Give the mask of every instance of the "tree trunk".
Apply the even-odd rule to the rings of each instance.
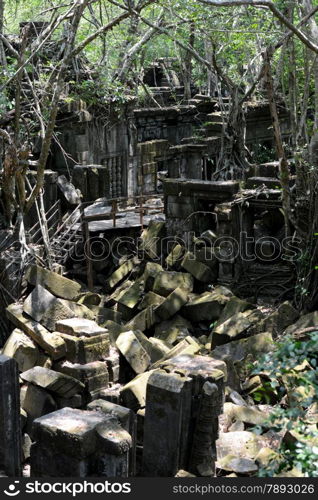
[[[186,102],[191,98],[191,92],[192,70],[192,56],[190,52],[186,51],[183,57],[183,71],[184,93],[184,98]],[[190,23],[189,47],[194,48],[195,34],[195,28],[194,23]]]
[[[52,99],[50,105],[50,109],[47,127],[43,141],[38,164],[37,179],[36,184],[29,197],[26,203],[25,211],[28,212],[44,185],[44,173],[46,164],[49,154],[57,116],[60,98],[63,88],[65,74],[70,62],[78,28],[83,12],[86,7],[89,0],[85,0],[79,5],[75,11],[69,26],[63,59],[57,74],[56,81],[54,87]]]
[[[207,95],[213,97],[215,94],[217,90],[217,82],[216,77],[212,70],[211,69],[207,69]],[[212,58],[213,58],[211,42],[208,38],[205,38],[204,41],[205,53],[205,57],[208,62],[210,62],[212,69]]]
[[[4,8],[5,4],[4,0],[0,0],[0,32],[1,36],[3,34],[4,22]],[[6,60],[3,43],[1,39],[0,40],[0,67],[1,65],[4,69],[7,65]]]
[[[313,64],[313,71],[315,91],[315,96],[314,100],[315,108],[313,130],[313,134],[310,141],[309,150],[309,157],[311,164],[317,166],[318,164],[318,60],[316,57]],[[318,40],[318,27],[314,17],[311,17],[308,24],[310,34],[313,40]],[[304,15],[308,14],[312,10],[313,6],[312,0],[303,0],[303,11]]]
[[[265,65],[266,85],[269,104],[273,127],[276,151],[279,162],[280,181],[282,189],[282,204],[285,222],[285,232],[286,238],[290,233],[289,214],[290,208],[289,170],[288,163],[285,152],[282,139],[274,90],[273,80],[271,68],[271,57],[268,51],[264,54]]]
[[[287,44],[288,64],[288,68],[289,106],[291,125],[291,136],[292,146],[295,147],[296,145],[297,116],[297,98],[296,100],[297,91],[296,84],[297,86],[296,73],[296,68],[295,45],[294,40],[292,37]],[[288,9],[288,17],[292,23],[294,19],[294,7],[292,3]]]

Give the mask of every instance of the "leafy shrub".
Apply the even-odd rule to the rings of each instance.
[[[278,344],[275,351],[262,357],[254,368],[255,374],[264,371],[269,377],[271,387],[280,395],[280,403],[275,407],[265,426],[277,432],[283,431],[287,437],[282,443],[278,451],[282,458],[277,462],[273,462],[267,467],[260,470],[258,475],[265,476],[271,476],[286,470],[296,468],[306,477],[318,477],[318,433],[317,429],[318,399],[318,374],[317,370],[318,358],[318,331],[309,334],[309,340],[299,340],[289,336],[284,338],[282,342]],[[259,427],[254,429],[259,433],[263,433],[263,428]],[[308,412],[309,408],[313,410],[313,420]]]

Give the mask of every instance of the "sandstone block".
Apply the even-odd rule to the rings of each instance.
[[[27,314],[33,319],[40,322],[43,316],[52,303],[56,301],[56,297],[52,294],[45,288],[42,285],[38,284],[25,300],[23,304],[23,311]]]
[[[50,292],[54,295],[61,298],[72,300],[76,298],[80,292],[81,288],[81,285],[75,282],[56,273],[40,267],[35,265],[32,265],[27,269],[26,276],[27,281],[31,284],[35,286],[39,284],[46,288]]]
[[[145,331],[149,329],[155,324],[156,320],[156,319],[153,306],[149,306],[145,309],[144,309],[133,318],[125,325],[127,331],[128,330],[136,330]]]
[[[124,386],[120,390],[120,404],[134,411],[138,410],[145,407],[146,401],[146,393],[147,383],[149,378],[151,374],[155,370],[151,370],[137,376]]]
[[[86,390],[90,392],[107,387],[109,382],[109,377],[106,362],[96,361],[85,364],[71,363],[67,361],[61,361],[54,366],[54,369],[59,372],[69,376],[81,382],[85,386]]]
[[[2,350],[2,354],[10,357],[15,359],[18,365],[19,371],[22,372],[34,367],[37,363],[39,358],[39,349],[29,336],[28,336],[21,330],[15,329],[10,336],[6,342]]]
[[[155,279],[153,287],[153,292],[166,297],[173,291],[178,287],[184,290],[189,293],[193,291],[193,279],[191,275],[187,273],[181,273],[170,271],[164,271],[157,274]]]
[[[210,267],[196,259],[194,255],[190,252],[187,252],[182,262],[181,266],[187,271],[196,279],[204,283],[211,283],[215,280],[215,276]]]
[[[139,341],[136,335],[133,331],[128,331],[120,334],[116,341],[116,345],[121,353],[129,363],[134,372],[138,374],[142,373],[147,370],[151,362],[150,357]]]
[[[144,287],[145,291],[149,291],[153,289],[153,285],[156,277],[159,273],[163,271],[163,269],[161,265],[157,263],[151,262],[147,262],[144,272],[143,276],[144,282]]]
[[[66,398],[69,398],[76,394],[81,392],[84,388],[84,384],[72,377],[58,372],[41,367],[35,367],[21,374],[21,378],[26,382],[31,383],[46,390]]]
[[[155,313],[156,317],[163,321],[168,319],[173,316],[187,303],[188,299],[188,293],[183,288],[179,287],[172,292],[168,296],[162,304],[155,308]]]
[[[22,330],[26,333],[41,347],[55,359],[59,359],[66,355],[66,344],[59,334],[50,332],[40,324],[33,320],[29,319],[23,315],[22,308],[16,304],[12,304],[7,307],[6,312],[8,319],[18,328]]]
[[[95,361],[101,360],[107,357],[109,353],[109,334],[103,334],[90,337],[78,337],[60,333],[61,336],[65,342],[66,346],[66,352],[65,356],[67,360],[76,363],[86,364]]]
[[[191,300],[184,306],[182,310],[182,314],[188,319],[194,322],[205,321],[214,321],[218,319],[224,307],[229,299],[225,295],[214,292],[206,292]]]
[[[108,290],[112,289],[117,285],[134,269],[135,265],[135,261],[134,259],[130,259],[120,266],[108,279],[106,283]]]
[[[56,331],[70,335],[81,337],[92,337],[103,334],[108,334],[107,329],[101,327],[95,322],[91,320],[87,319],[72,317],[72,318],[61,320],[56,323]]]

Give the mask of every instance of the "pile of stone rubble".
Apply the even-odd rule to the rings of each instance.
[[[273,349],[273,339],[282,334],[290,324],[289,331],[317,323],[313,313],[301,318],[288,301],[266,314],[255,305],[237,297],[226,287],[215,284],[217,262],[205,252],[189,253],[178,243],[160,265],[156,260],[155,237],[163,222],[153,222],[143,234],[143,260],[137,257],[123,259],[121,265],[105,281],[104,294],[82,291],[80,284],[51,271],[35,266],[29,268],[25,276],[29,293],[23,302],[11,304],[7,309],[7,315],[15,328],[2,350],[2,354],[16,359],[20,374],[20,395],[25,473],[35,476],[109,476],[126,477],[130,475],[158,476],[215,475],[253,475],[271,460],[284,436],[266,428],[266,420],[277,401],[274,396],[269,404],[257,404],[252,397],[267,379],[264,373],[250,375],[249,366],[263,354]],[[259,436],[252,430],[253,426],[265,423],[265,432]]]

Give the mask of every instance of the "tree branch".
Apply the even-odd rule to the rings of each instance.
[[[314,43],[301,31],[280,11],[272,1],[268,0],[198,0],[200,3],[216,7],[229,7],[240,6],[265,7],[269,9],[281,23],[288,27],[290,31],[294,33],[304,44],[314,52],[318,53],[318,46]]]

